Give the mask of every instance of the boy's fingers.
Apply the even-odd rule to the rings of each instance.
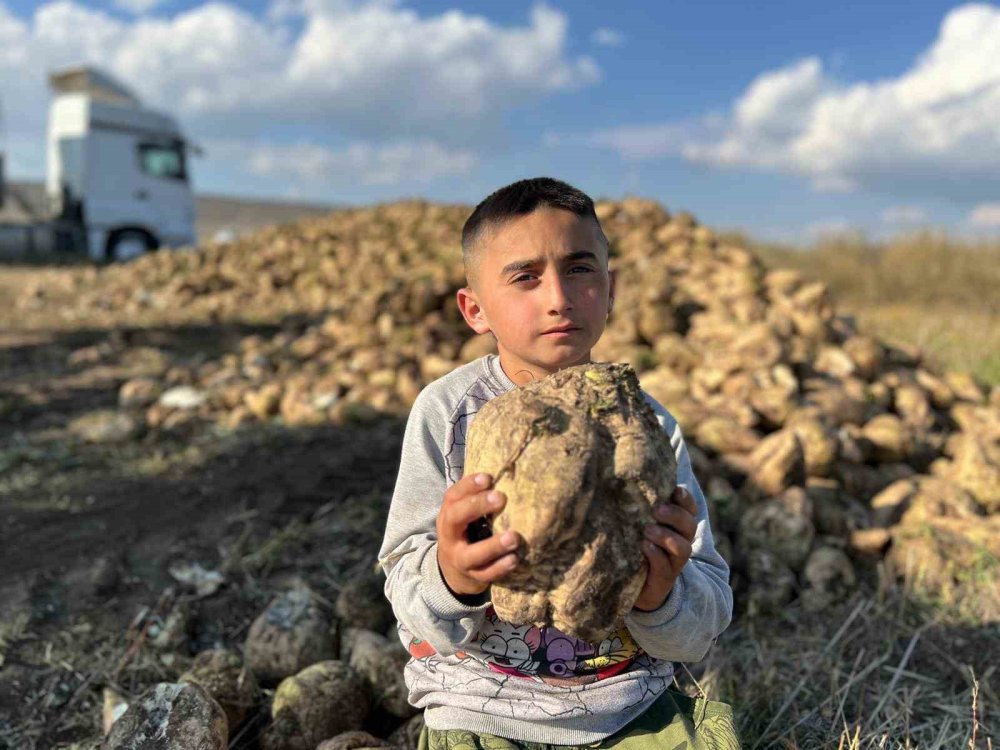
[[[698,506],[693,496],[687,488],[683,486],[677,486],[672,496],[673,502],[688,511],[692,516],[698,516]]]
[[[669,528],[653,524],[646,527],[644,534],[646,538],[644,542],[651,542],[679,562],[685,562],[690,558],[692,551],[691,543],[677,532]]]
[[[658,504],[653,511],[653,516],[657,522],[672,528],[690,541],[695,537],[697,525],[695,518],[688,512],[679,506],[670,504]]]
[[[464,497],[459,501],[454,502],[444,511],[448,522],[453,527],[460,527],[463,533],[466,526],[470,523],[481,517],[495,514],[503,508],[506,500],[504,494],[493,490],[489,490]]]
[[[493,490],[489,490],[471,495],[442,506],[437,519],[437,529],[440,538],[446,539],[451,543],[468,543],[467,530],[471,524],[486,516],[494,515],[503,508],[506,500],[504,495]]]
[[[517,557],[515,553],[510,553],[503,556],[487,566],[474,570],[470,570],[468,575],[475,580],[481,583],[491,583],[503,577],[512,571],[517,566]]]
[[[507,531],[502,534],[493,536],[482,541],[466,546],[459,554],[459,562],[467,570],[481,569],[491,564],[498,559],[516,550],[520,539],[515,531]]]
[[[669,575],[670,571],[669,559],[663,550],[655,544],[648,540],[644,540],[641,545],[642,550],[649,564],[650,569],[647,578],[656,578],[661,579]]]
[[[445,491],[443,498],[445,504],[457,501],[468,495],[480,492],[488,488],[492,482],[492,478],[489,474],[479,473],[475,473],[464,476]]]

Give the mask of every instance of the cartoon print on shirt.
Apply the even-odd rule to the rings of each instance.
[[[538,661],[532,659],[533,654],[537,654],[541,637],[540,628],[531,625],[517,626],[497,621],[503,627],[496,627],[494,633],[480,629],[480,647],[486,656],[487,662],[498,671],[510,674],[533,673],[537,671],[540,665]]]
[[[624,671],[644,652],[638,647],[625,626],[610,634],[599,643],[589,643],[570,636],[553,627],[540,627],[532,625],[517,626],[500,619],[490,606],[476,639],[477,649],[455,652],[454,657],[463,661],[471,659],[487,664],[492,671],[507,675],[538,680],[547,684],[567,686],[589,684]],[[408,638],[407,649],[412,659],[423,662],[430,670],[439,656],[430,644],[400,628]]]
[[[538,679],[549,684],[574,685],[590,683],[623,671],[641,652],[625,627],[619,629],[597,644],[588,643],[563,633],[554,627],[515,626],[500,619],[493,608],[489,607],[478,635],[479,646],[486,662],[494,671],[529,678]]]

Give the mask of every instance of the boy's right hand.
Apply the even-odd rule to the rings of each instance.
[[[493,535],[481,541],[470,541],[468,534],[469,524],[484,516],[497,514],[504,506],[506,499],[503,493],[490,489],[492,482],[490,475],[480,473],[464,477],[446,490],[436,522],[438,540],[437,553],[438,564],[446,585],[457,596],[477,595],[489,588],[490,584],[508,574],[517,564],[516,550],[520,541],[517,533],[509,530],[500,535]]]

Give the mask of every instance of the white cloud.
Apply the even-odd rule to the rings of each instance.
[[[844,84],[828,74],[819,58],[810,57],[758,75],[734,103],[729,115],[705,134],[691,130],[685,122],[653,123],[590,134],[590,144],[615,149],[624,159],[653,158],[677,154],[690,161],[722,169],[750,169],[802,176],[819,191],[847,191],[865,188],[897,195],[936,195],[971,203],[995,185],[1000,164],[1000,7],[971,3],[951,10],[943,19],[935,42],[900,76]]]
[[[881,212],[881,221],[886,224],[913,224],[927,221],[927,214],[923,209],[917,206],[907,205],[890,206]]]
[[[438,178],[467,174],[477,165],[475,154],[467,150],[447,148],[430,140],[401,140],[379,145],[358,141],[338,150],[308,142],[289,144],[250,144],[241,141],[210,143],[207,150],[246,163],[251,174],[267,177],[292,178],[306,190],[311,186],[351,185],[359,183],[369,185],[398,185],[404,183],[426,183]]]
[[[689,145],[683,153],[692,160],[719,166],[744,166],[802,175],[810,179],[817,189],[850,189],[861,186],[903,193],[956,188],[941,181],[990,180],[1000,166],[1000,123],[995,116],[1000,109],[1000,9],[984,5],[968,5],[952,10],[942,22],[937,39],[909,70],[899,77],[842,86],[828,77],[815,57],[760,76],[737,101],[727,134],[717,141]]]
[[[968,222],[973,226],[979,228],[996,228],[1000,227],[1000,202],[984,203],[978,205],[969,213]]]
[[[601,46],[614,47],[620,46],[624,40],[624,36],[620,31],[605,27],[595,29],[591,36],[591,41],[596,44]]]
[[[137,15],[143,15],[149,12],[158,6],[162,4],[163,0],[114,0],[115,6],[130,13]]]
[[[601,77],[592,59],[567,54],[567,17],[542,3],[532,9],[525,25],[504,25],[458,9],[427,17],[388,0],[274,0],[261,19],[229,2],[209,2],[170,16],[122,20],[73,0],[56,0],[40,6],[29,19],[16,18],[0,0],[0,84],[9,132],[17,129],[40,140],[48,94],[44,75],[51,69],[82,63],[98,65],[130,87],[147,103],[176,114],[187,129],[202,140],[227,136],[249,137],[287,126],[349,140],[366,139],[374,149],[401,141],[428,139],[461,150],[486,141],[501,127],[503,113],[525,102],[590,85]]]

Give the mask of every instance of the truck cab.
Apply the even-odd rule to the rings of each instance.
[[[194,149],[171,116],[145,108],[133,93],[106,74],[88,66],[56,72],[49,77],[53,93],[48,122],[46,190],[53,214],[61,221],[82,226],[87,253],[95,260],[126,260],[158,247],[192,245],[195,241],[195,201],[190,184],[187,163],[189,153]]]

